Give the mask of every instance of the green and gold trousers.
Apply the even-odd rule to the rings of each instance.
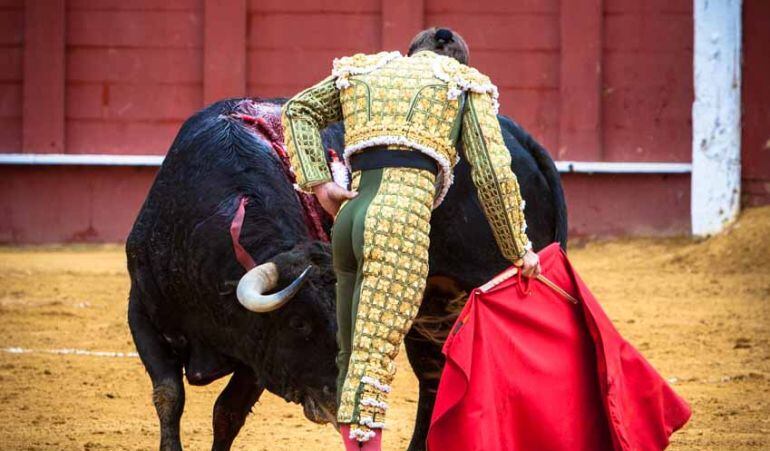
[[[337,386],[339,399],[338,422],[351,424],[351,437],[363,442],[374,436],[374,429],[382,429],[388,405],[386,401],[396,369],[394,358],[419,309],[428,273],[428,255],[430,224],[436,177],[431,171],[413,168],[388,167],[353,172],[353,188],[359,195],[344,203],[335,220],[332,235],[333,263],[337,281],[336,287],[339,353],[337,359],[339,373]]]

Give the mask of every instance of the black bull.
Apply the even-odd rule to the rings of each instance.
[[[214,449],[229,449],[251,408],[265,389],[292,402],[302,403],[306,417],[317,422],[331,421],[335,407],[335,344],[334,281],[328,244],[310,240],[302,209],[276,155],[266,140],[238,116],[256,109],[277,111],[276,102],[229,99],[209,106],[186,121],[172,145],[132,229],[126,245],[131,284],[128,318],[135,344],[153,383],[153,400],[161,426],[160,449],[180,449],[179,423],[184,404],[183,372],[192,385],[202,385],[232,373],[230,381],[216,401],[213,411]],[[410,450],[423,449],[443,359],[439,348],[469,290],[481,284],[508,265],[499,252],[472,185],[468,163],[461,161],[455,169],[455,182],[442,205],[433,213],[430,252],[430,276],[420,313],[405,341],[407,356],[419,381],[419,405]],[[547,151],[506,116],[499,118],[526,204],[527,232],[537,250],[556,240],[566,246],[566,209],[559,176]],[[235,258],[229,229],[241,197],[248,199],[240,242],[258,264],[272,260],[279,268],[279,288],[292,282],[307,265],[313,267],[302,289],[288,304],[272,312],[257,314],[243,308],[234,295],[234,285],[245,272]],[[342,150],[344,130],[337,124],[324,131],[324,142],[328,148]]]

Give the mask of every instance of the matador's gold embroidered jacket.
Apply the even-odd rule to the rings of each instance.
[[[314,86],[296,95],[284,105],[282,116],[286,146],[301,190],[309,190],[312,186],[332,180],[319,130],[334,122],[343,120],[345,127],[345,145],[344,158],[347,164],[351,155],[368,147],[385,145],[394,148],[408,148],[425,153],[437,161],[439,170],[434,208],[440,204],[452,183],[454,166],[458,160],[456,144],[461,141],[472,169],[472,177],[484,210],[503,255],[514,263],[532,246],[525,233],[524,203],[521,197],[517,180],[511,169],[511,156],[504,144],[496,114],[498,109],[498,91],[487,76],[451,58],[423,50],[410,57],[401,56],[399,52],[383,52],[372,55],[359,54],[334,60],[332,75]]]

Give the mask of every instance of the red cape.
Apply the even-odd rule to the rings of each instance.
[[[638,352],[622,338],[558,246],[554,244],[540,252],[543,274],[580,301],[576,306],[539,281],[512,277],[486,292],[474,290],[444,346],[446,363],[439,386],[427,442],[429,451],[598,450],[661,450],[668,445],[670,435],[685,424],[692,413],[688,406]]]

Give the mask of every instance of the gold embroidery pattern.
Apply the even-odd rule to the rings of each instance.
[[[364,242],[361,290],[348,373],[343,386],[337,420],[342,423],[353,423],[352,429],[357,427],[365,432],[370,427],[382,427],[385,416],[387,392],[396,370],[394,361],[402,341],[419,309],[428,273],[428,247],[435,176],[427,171],[408,168],[385,168],[377,194],[368,207],[364,228]]]
[[[342,119],[339,95],[331,76],[318,84],[300,93],[288,101],[282,108],[282,121],[284,129],[285,143],[296,176],[297,184],[301,189],[307,191],[314,185],[333,180],[327,164],[326,153],[321,140],[320,130],[332,123]]]
[[[497,89],[486,76],[474,69],[432,52],[420,52],[412,57],[401,57],[396,54],[360,55],[339,60],[334,68],[336,72],[345,74],[345,82],[338,91],[335,75],[297,95],[284,106],[283,113],[286,144],[300,189],[308,190],[314,185],[332,180],[318,130],[335,121],[344,120],[346,149],[344,155],[346,160],[354,153],[372,146],[381,145],[391,148],[411,148],[429,155],[437,161],[440,173],[436,181],[434,208],[440,204],[452,183],[452,170],[458,159],[456,146],[462,122],[462,139],[483,207],[504,256],[515,263],[531,246],[525,234],[526,226],[518,183],[510,167],[510,155],[503,142],[499,124],[495,115]],[[468,97],[461,111],[462,92]]]
[[[448,99],[447,83],[434,77],[433,64],[434,58],[444,58],[432,53],[426,53],[408,58],[395,58],[376,70],[349,75],[347,79],[349,86],[339,91],[346,131],[345,140],[346,147],[345,156],[350,157],[353,153],[374,145],[400,145],[415,148],[429,155],[438,161],[442,172],[438,178],[437,199],[442,200],[451,183],[451,170],[457,160],[456,143],[458,134],[453,132],[460,114],[460,103],[458,99]],[[393,142],[398,137],[402,142]]]
[[[434,63],[433,68],[436,77],[448,83],[449,87],[448,98],[453,99],[458,97],[463,91],[467,91],[485,94],[489,94],[492,99],[493,110],[496,115],[499,109],[498,97],[499,97],[498,89],[487,76],[481,73],[476,69],[462,64],[451,58],[437,58]]]
[[[531,246],[525,233],[526,227],[523,202],[520,195],[518,181],[511,169],[511,156],[503,141],[498,120],[493,111],[492,99],[486,94],[470,93],[468,101],[468,107],[463,120],[463,142],[466,156],[472,168],[471,175],[479,196],[485,214],[490,224],[499,247],[506,258],[513,262],[521,258]]]
[[[362,74],[371,72],[380,68],[392,60],[401,57],[400,51],[382,52],[371,55],[361,53],[347,57],[338,58],[333,61],[333,66],[332,75],[337,78],[336,85],[338,88],[343,89],[351,86],[347,76],[354,74]]]

